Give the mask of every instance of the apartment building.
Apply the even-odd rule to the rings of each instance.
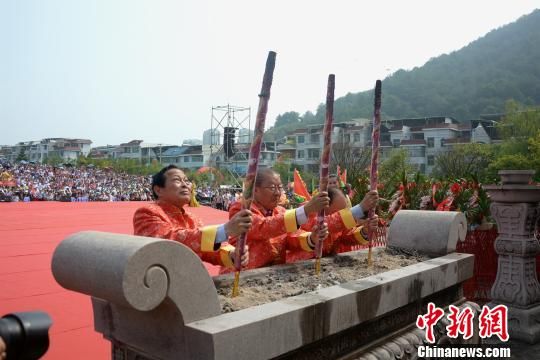
[[[409,155],[410,161],[418,171],[430,174],[435,163],[435,157],[442,152],[449,151],[454,145],[472,143],[492,143],[500,140],[495,129],[496,121],[489,119],[482,119],[459,122],[450,117],[428,117],[424,118],[414,118],[387,120],[381,124],[380,147],[380,159],[383,160],[391,154],[393,149],[399,148],[406,149]],[[305,171],[318,172],[323,143],[323,125],[315,125],[293,131],[278,145],[277,150],[289,157],[291,162],[293,162]],[[367,119],[356,119],[351,121],[334,124],[332,134],[332,143],[350,144],[350,149],[365,147],[371,147],[372,123]]]
[[[176,146],[168,149],[163,153],[161,162],[165,166],[172,164],[184,169],[188,169],[193,170],[198,169],[204,165],[204,159],[202,149],[202,145],[195,145],[193,146]]]
[[[32,141],[20,142],[13,146],[7,146],[3,147],[3,152],[5,157],[8,161],[15,162],[21,153],[29,160],[27,161],[43,163],[48,158],[60,158],[66,162],[75,160],[80,156],[85,156],[89,154],[92,141],[87,139],[53,138],[48,138],[37,141]]]

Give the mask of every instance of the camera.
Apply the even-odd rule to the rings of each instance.
[[[48,332],[52,322],[51,318],[44,312],[35,311],[33,312],[22,312],[14,313],[3,316],[0,320],[0,336],[6,344],[6,348],[7,360],[31,360],[38,359],[45,354],[49,346],[49,339]]]

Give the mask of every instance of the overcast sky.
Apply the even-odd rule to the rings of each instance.
[[[266,127],[273,124],[278,114],[292,110],[300,112],[313,111],[325,98],[327,75],[336,73],[336,97],[373,88],[376,79],[382,78],[399,69],[410,69],[422,65],[431,58],[457,50],[494,29],[514,21],[540,7],[540,0],[487,1],[459,0],[448,1],[418,0],[373,1],[347,0],[322,1],[312,0],[265,1],[249,0],[169,0],[0,0],[0,145],[12,145],[20,141],[37,140],[48,137],[91,138],[94,146],[126,142],[132,139],[142,139],[148,142],[180,144],[184,139],[201,138],[203,130],[210,128],[211,107],[229,104],[252,108],[252,124],[255,117],[266,57],[270,49],[278,53]]]

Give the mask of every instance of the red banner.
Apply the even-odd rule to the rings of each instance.
[[[295,169],[294,172],[294,194],[303,198],[305,202],[306,201],[308,201],[312,198],[308,191],[306,185],[302,179],[299,172]]]

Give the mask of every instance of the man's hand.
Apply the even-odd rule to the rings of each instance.
[[[368,231],[372,231],[372,232],[376,230],[378,226],[378,215],[374,215],[373,218],[367,219],[368,220],[363,220],[363,228],[361,229],[362,233],[362,236],[366,239],[368,239]]]
[[[327,192],[321,192],[311,198],[304,206],[304,210],[307,216],[314,213],[318,213],[319,211],[328,207],[330,202],[330,199]]]
[[[379,199],[377,191],[369,191],[364,197],[360,204],[361,207],[363,212],[366,213],[370,210],[374,208],[375,208]]]
[[[373,218],[368,219],[367,224],[366,224],[369,229],[373,230],[377,228],[378,226],[378,215],[374,215]]]
[[[312,230],[311,236],[311,240],[313,247],[316,247],[319,242],[322,241],[327,238],[329,233],[327,223],[323,223],[323,224],[320,228],[319,225],[315,225]]]
[[[249,261],[249,249],[248,245],[245,245],[244,248],[244,252],[241,259],[242,260],[241,263],[242,267],[246,267],[248,265]],[[233,250],[229,252],[229,256],[230,256],[233,263],[235,263],[236,250]]]
[[[251,227],[252,223],[252,214],[250,210],[245,209],[240,211],[236,214],[224,225],[227,236],[236,236],[249,231]]]
[[[0,360],[5,360],[7,357],[6,350],[6,346],[2,338],[0,336]]]

